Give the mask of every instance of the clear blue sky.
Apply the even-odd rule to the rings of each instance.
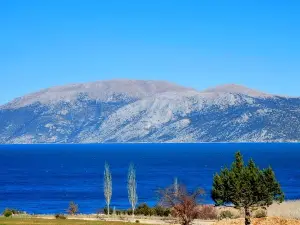
[[[300,0],[219,0],[212,0],[105,0],[0,0],[0,86],[1,90],[0,104],[27,93],[51,86],[72,83],[117,78],[167,80],[198,89],[202,89],[220,84],[237,83],[272,93],[300,96],[300,15]]]

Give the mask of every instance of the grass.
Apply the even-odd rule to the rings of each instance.
[[[300,200],[296,200],[292,201],[286,201],[280,204],[275,204],[271,205],[268,209],[268,216],[274,216],[286,218],[295,219],[300,219]]]
[[[114,222],[96,221],[89,221],[68,219],[64,220],[60,219],[48,219],[28,218],[7,218],[1,217],[0,220],[0,225],[126,225],[124,224],[129,225],[134,223],[120,222]]]
[[[64,225],[128,225],[132,225],[137,223],[130,223],[126,221],[122,222],[95,221],[81,220],[79,218],[88,218],[92,219],[96,217],[95,213],[94,215],[77,215],[74,220],[72,219],[61,220],[59,219],[46,219],[55,216],[48,215],[44,215],[45,219],[30,217],[30,215],[16,215],[19,217],[9,218],[0,217],[0,225]],[[300,200],[295,201],[286,201],[280,204],[275,204],[271,205],[268,209],[268,218],[252,219],[254,225],[300,225]],[[216,225],[244,225],[244,218],[239,219],[235,219],[218,221]],[[243,217],[243,211],[238,210],[230,207],[218,207],[217,209],[218,213],[229,210],[231,211],[235,218],[239,217]],[[163,218],[150,217],[152,219],[145,217],[136,217],[136,219],[140,219],[142,223],[143,219],[146,219],[154,220],[158,221]],[[115,217],[115,219],[124,219],[128,220],[128,217],[119,216],[121,217]]]
[[[279,217],[289,219],[295,219],[300,220],[300,200],[294,200],[292,201],[283,201],[285,202],[279,204],[277,203],[272,204],[272,205],[267,208],[267,216],[272,217]],[[243,217],[244,215],[243,210],[238,210],[232,207],[218,207],[217,210],[219,215],[222,211],[229,211],[233,214],[235,218]],[[252,211],[252,215],[256,214]]]
[[[275,203],[268,207],[267,214],[268,218],[252,218],[252,224],[257,225],[300,225],[300,200],[297,200],[293,201],[286,201],[280,204]],[[244,225],[244,218],[238,218],[240,219],[223,220],[219,221],[214,225]],[[219,212],[223,210],[228,210],[237,215],[238,215],[239,211],[239,210],[232,208],[220,208],[222,207],[218,208]],[[242,213],[240,213],[240,216],[243,217]]]

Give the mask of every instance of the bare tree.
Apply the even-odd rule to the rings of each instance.
[[[79,209],[78,210],[78,205],[72,201],[69,203],[69,207],[68,210],[67,210],[70,215],[74,215],[78,213]]]
[[[132,210],[132,214],[134,217],[134,213],[136,205],[138,201],[137,190],[136,192],[137,187],[136,180],[136,176],[134,164],[131,163],[129,167],[128,174],[128,195],[129,201],[131,205]]]
[[[104,194],[107,206],[107,212],[109,216],[110,205],[112,193],[112,176],[110,170],[109,164],[106,162],[105,161],[104,176]]]
[[[177,185],[178,189],[176,191],[174,184],[170,187],[159,191],[159,194],[161,198],[161,204],[166,207],[168,207],[172,209],[172,215],[180,220],[181,225],[190,225],[194,219],[198,218],[200,213],[199,208],[198,202],[198,198],[204,194],[204,190],[202,189],[196,189],[193,193],[189,193],[183,185]]]
[[[176,176],[174,179],[174,193],[177,197],[178,193],[179,186],[178,185],[178,180]]]

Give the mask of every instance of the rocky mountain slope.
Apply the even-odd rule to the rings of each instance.
[[[14,100],[0,107],[0,143],[88,143],[111,142],[267,142],[274,141],[278,142],[289,141],[293,142],[300,140],[300,98],[293,98],[270,95],[241,86],[235,85],[226,85],[201,91],[183,87],[171,83],[160,81],[112,80],[81,84],[76,84],[46,89]]]

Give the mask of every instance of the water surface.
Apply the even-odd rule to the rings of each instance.
[[[157,200],[156,189],[170,185],[173,181],[174,177],[178,177],[179,182],[186,184],[189,188],[202,187],[207,191],[206,202],[211,202],[209,195],[213,174],[219,171],[222,166],[231,164],[235,151],[240,150],[244,155],[247,161],[251,156],[261,168],[272,166],[288,199],[300,199],[300,144],[90,144],[86,145],[0,145],[0,210],[9,207],[17,208],[32,213],[54,213],[63,212],[68,206],[69,201],[74,201],[79,204],[80,212],[85,213],[94,213],[105,205],[103,194],[103,178],[104,162],[107,161],[111,167],[113,179],[113,187],[112,206],[119,208],[129,208],[126,185],[128,165],[132,161],[136,166],[139,202],[146,202],[151,205],[156,204]]]

